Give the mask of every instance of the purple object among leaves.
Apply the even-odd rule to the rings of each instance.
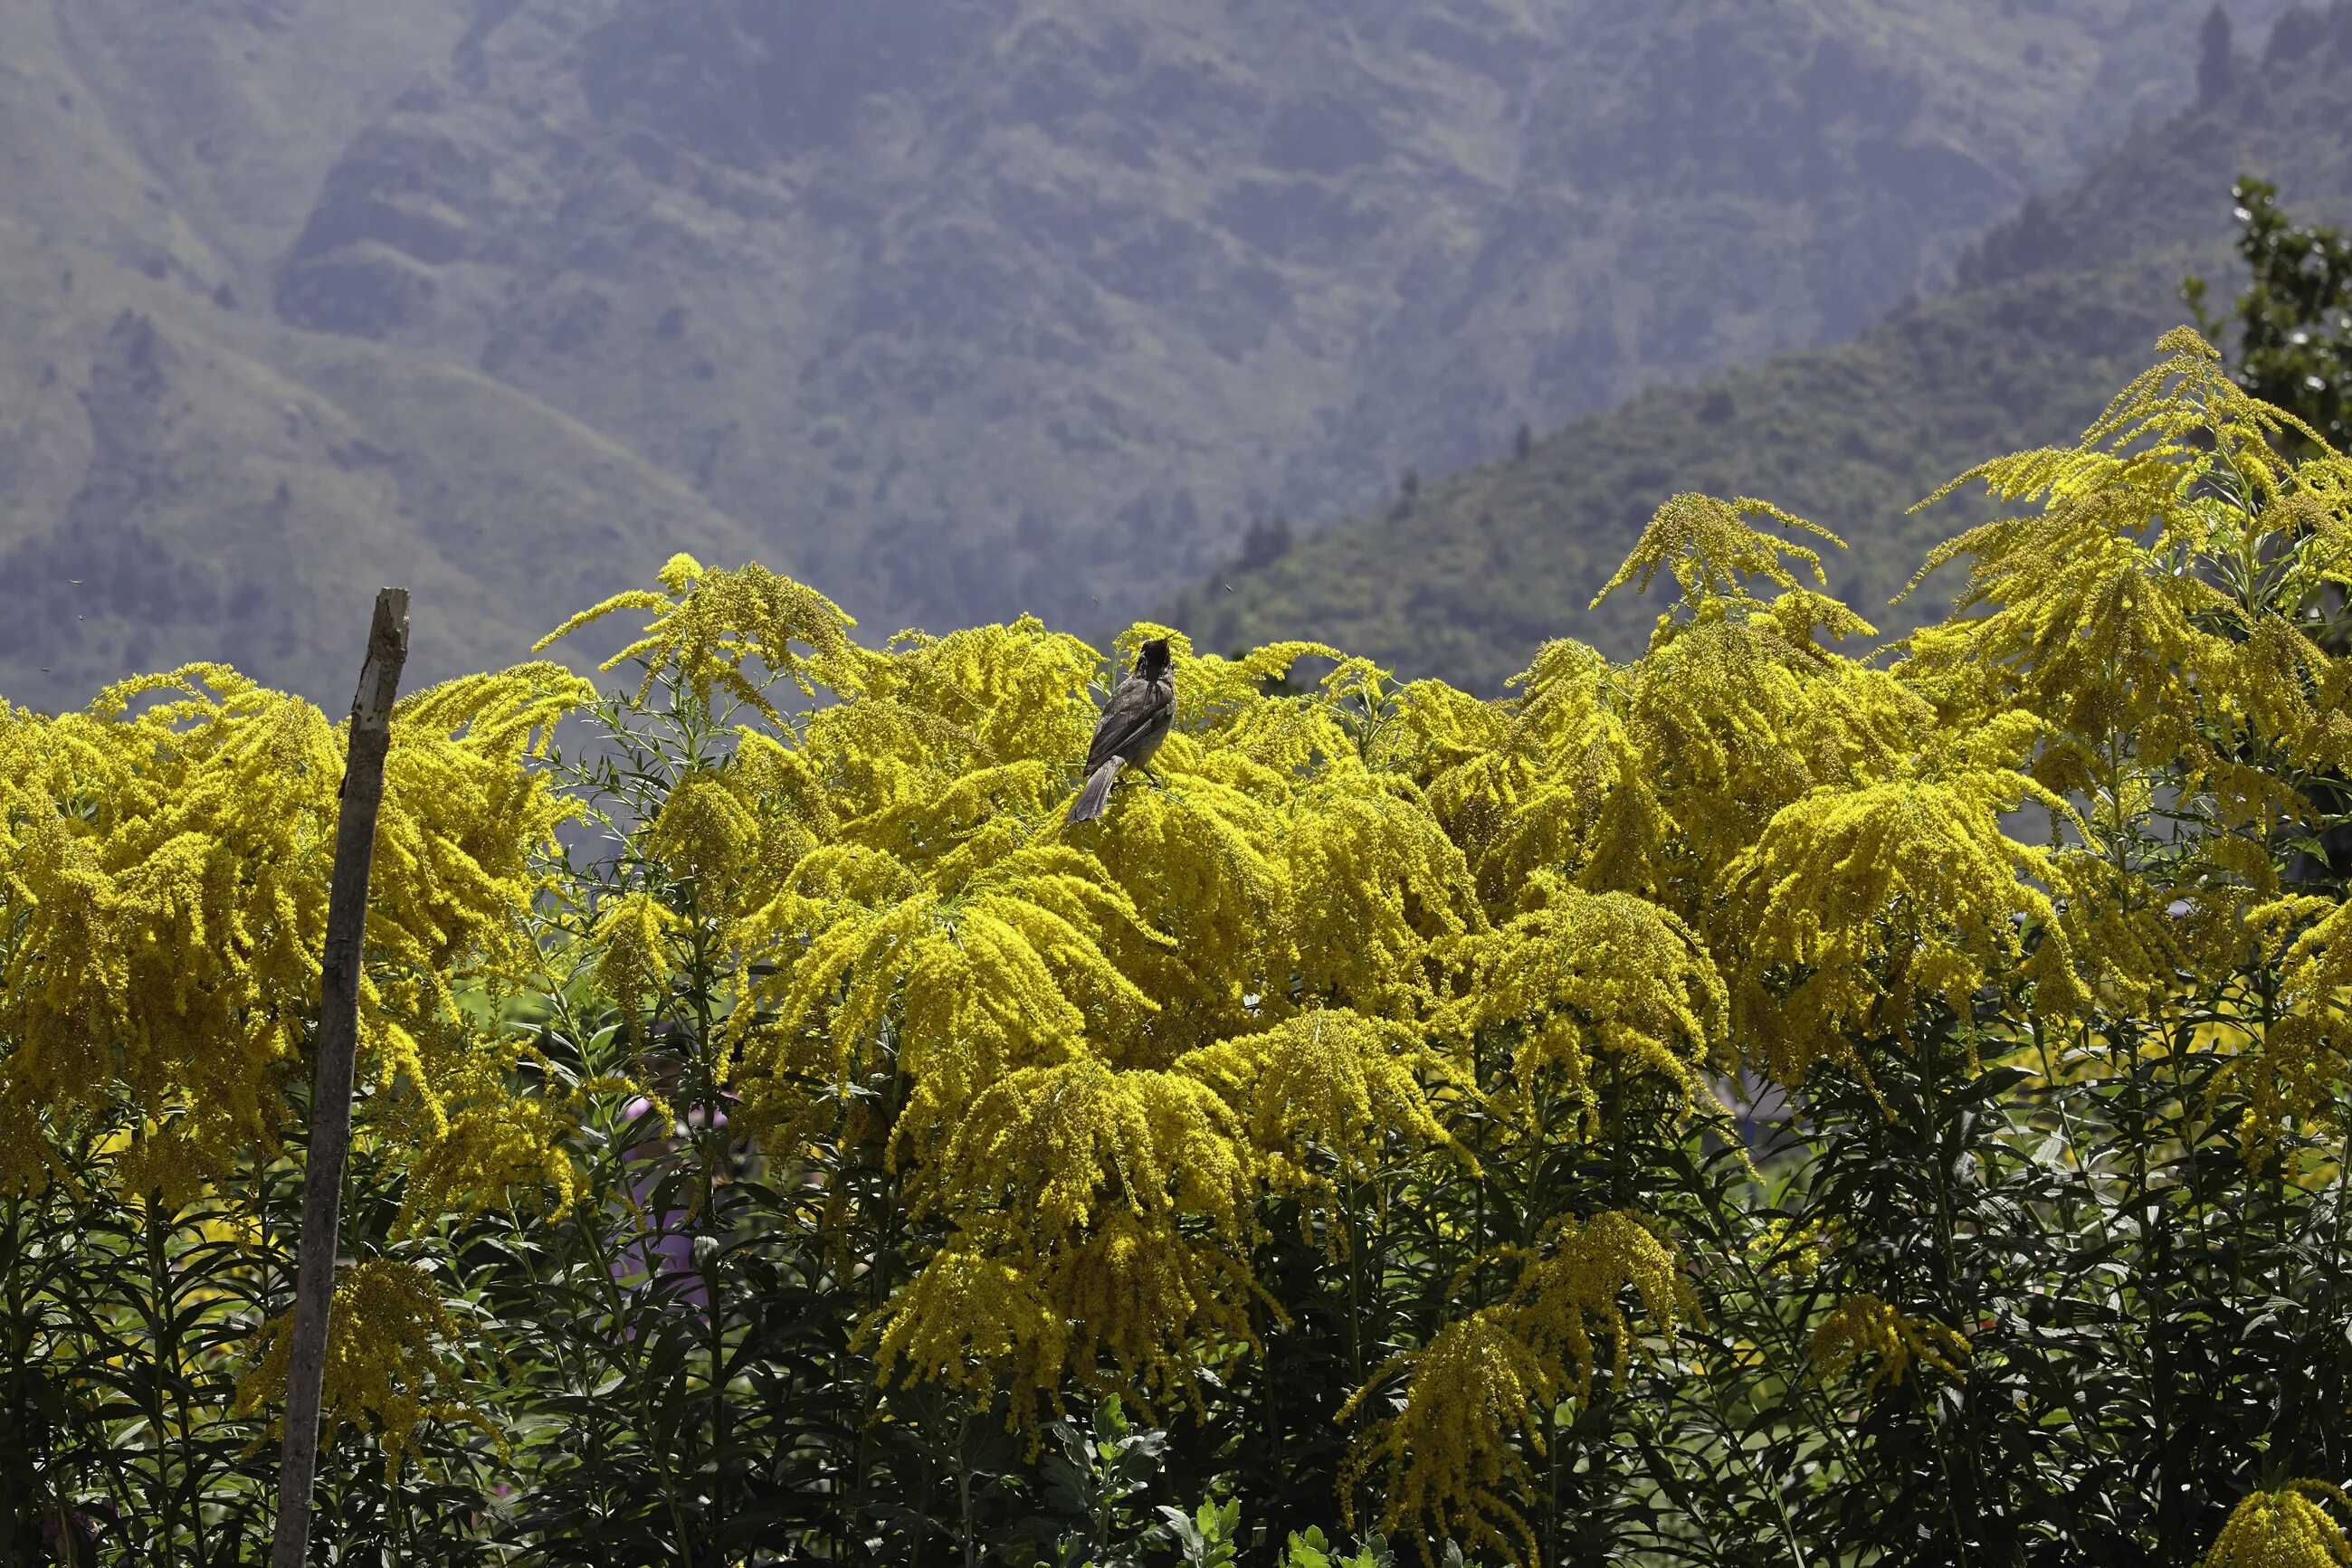
[[[610,1268],[614,1278],[633,1291],[659,1286],[665,1276],[678,1281],[663,1291],[667,1300],[699,1312],[708,1309],[708,1286],[693,1260],[695,1236],[686,1227],[687,1214],[682,1207],[653,1206],[661,1174],[650,1167],[632,1176],[629,1187],[630,1199],[642,1225],[639,1239],[626,1247]],[[701,1110],[689,1112],[688,1123],[675,1124],[669,1136],[631,1146],[624,1159],[634,1165],[648,1165],[673,1150],[691,1127],[700,1125]],[[625,1121],[633,1124],[655,1112],[653,1101],[641,1095],[624,1107]],[[718,1112],[712,1125],[722,1129],[729,1124],[725,1112]]]

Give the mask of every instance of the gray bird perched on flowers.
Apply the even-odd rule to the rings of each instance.
[[[1071,824],[1094,820],[1103,813],[1112,784],[1124,767],[1142,767],[1156,752],[1170,729],[1176,706],[1169,640],[1159,638],[1143,643],[1131,673],[1116,687],[1095,729],[1086,762],[1087,779],[1067,817]]]

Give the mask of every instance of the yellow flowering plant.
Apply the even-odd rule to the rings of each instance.
[[[2352,1538],[2326,1504],[2352,1514],[2352,1501],[2340,1488],[2305,1479],[2272,1490],[2251,1492],[2236,1507],[2203,1560],[2205,1568],[2335,1568],[2352,1563]]]
[[[601,751],[569,767],[608,857],[580,868],[559,924],[582,980],[565,1050],[626,1053],[684,1134],[608,1180],[641,1229],[610,1254],[688,1254],[675,1293],[709,1313],[682,1460],[752,1420],[720,1375],[763,1308],[726,1261],[757,1222],[846,1332],[835,1372],[856,1448],[833,1458],[857,1486],[908,1412],[949,1395],[1024,1445],[1073,1398],[1113,1398],[1160,1419],[1212,1419],[1220,1387],[1324,1329],[1324,1304],[1286,1302],[1267,1281],[1300,1248],[1343,1274],[1372,1313],[1399,1267],[1511,1298],[1558,1389],[1592,1397],[1594,1339],[1614,1346],[1598,1375],[1625,1377],[1628,1321],[1600,1294],[1571,1309],[1552,1279],[1582,1278],[1558,1254],[1585,1218],[1621,1212],[1591,1180],[1542,1181],[1543,1165],[1717,1112],[1705,1077],[1725,1062],[1726,992],[1694,929],[1629,893],[1583,891],[1552,873],[1490,897],[1444,814],[1514,726],[1461,694],[1341,659],[1312,686],[1276,686],[1312,644],[1219,660],[1173,636],[1180,717],[1149,779],[1123,786],[1107,823],[1073,829],[1061,820],[1091,718],[1095,655],[1031,622],[859,648],[840,612],[811,594],[676,560],[658,595],[623,596],[586,616],[650,611],[636,684],[600,702]],[[1364,1386],[1420,1376],[1357,1323],[1349,1357]],[[1456,1459],[1433,1450],[1432,1508],[1463,1506]],[[1684,1299],[1651,1278],[1654,1326],[1670,1327]],[[1482,1160],[1538,1178],[1504,1203]],[[656,1490],[676,1492],[677,1466],[648,1450]]]
[[[421,1423],[429,1418],[488,1423],[462,1399],[463,1374],[443,1349],[465,1331],[440,1298],[435,1280],[413,1266],[377,1257],[344,1272],[337,1281],[325,1364],[321,1443],[330,1447],[338,1429],[350,1425],[379,1436],[388,1479],[396,1479]],[[290,1313],[272,1318],[263,1331],[264,1352],[238,1382],[237,1412],[253,1415],[283,1400],[291,1343]]]
[[[368,990],[360,1236],[434,1260],[429,1275],[373,1257],[354,1272],[338,1408],[420,1485],[475,1490],[436,1524],[375,1471],[330,1477],[352,1514],[418,1561],[459,1561],[492,1538],[584,1563],[1142,1559],[1148,1496],[1189,1522],[1161,1543],[1201,1553],[1236,1505],[1258,1552],[1340,1521],[1428,1563],[2169,1562],[2225,1529],[2247,1562],[2305,1492],[2227,1521],[2259,1455],[2326,1475],[2352,1468],[2343,1151],[2347,1032],[2344,869],[2312,856],[2347,750],[2345,660],[2307,633],[2306,601],[2352,573],[2343,459],[2273,455],[2288,420],[2239,391],[2200,340],[2177,334],[2079,444],[1976,471],[2021,512],[1954,540],[1971,574],[1952,617],[1885,653],[1828,588],[1822,531],[1762,501],[1676,496],[1657,512],[1609,591],[1675,585],[1646,650],[1626,662],[1562,639],[1494,701],[1298,642],[1220,658],[1153,624],[1097,650],[1033,620],[865,643],[837,604],[780,575],[686,559],[557,630],[644,617],[596,695],[549,664],[419,694],[397,716]],[[223,1433],[267,1421],[286,1185],[284,1091],[299,1075],[335,773],[334,730],[305,706],[208,668],[116,689],[86,714],[0,722],[8,925],[0,1086],[47,1129],[0,1197],[46,1205],[10,1280],[68,1268],[58,1241],[110,1191],[250,1217],[218,1341]],[[1098,702],[1143,640],[1168,639],[1178,701],[1171,736],[1093,823],[1066,820]],[[119,1206],[116,1265],[168,1294],[191,1228]],[[163,1528],[247,1530],[207,1503]]]
[[[99,1387],[126,1376],[152,1341],[171,1395],[97,1416],[79,1434],[120,1516],[172,1532],[212,1507],[208,1467],[252,1466],[252,1455],[229,1459],[248,1415],[228,1394],[265,1313],[284,1308],[287,1209],[298,1160],[343,746],[340,730],[314,707],[212,664],[110,686],[79,713],[0,715],[0,1092],[16,1130],[0,1156],[0,1186],[16,1218],[16,1365],[38,1354],[48,1388]],[[361,1253],[487,1205],[568,1203],[578,1170],[569,1147],[590,1086],[554,1084],[527,1044],[484,1026],[481,999],[537,989],[542,967],[533,913],[547,886],[544,852],[571,810],[539,761],[554,722],[591,692],[560,666],[540,664],[411,693],[394,710],[362,973],[358,1178],[372,1185],[345,1234]],[[388,1458],[431,1404],[372,1405]]]

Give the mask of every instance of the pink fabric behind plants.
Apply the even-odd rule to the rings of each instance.
[[[699,1312],[709,1307],[707,1285],[693,1260],[693,1238],[683,1208],[665,1207],[656,1212],[652,1200],[660,1177],[653,1163],[672,1150],[703,1113],[689,1113],[689,1123],[675,1125],[669,1136],[632,1145],[624,1158],[632,1165],[646,1166],[630,1177],[629,1199],[641,1222],[637,1239],[625,1249],[610,1268],[614,1278],[632,1291],[650,1288],[664,1277],[686,1277],[664,1291],[667,1299]],[[641,1096],[624,1108],[625,1122],[633,1124],[654,1111],[652,1101]],[[717,1113],[713,1126],[725,1129],[729,1121],[723,1111]]]

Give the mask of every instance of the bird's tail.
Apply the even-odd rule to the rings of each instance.
[[[1110,789],[1123,765],[1123,758],[1113,756],[1097,768],[1088,779],[1071,809],[1067,821],[1072,824],[1098,819],[1105,810]]]

